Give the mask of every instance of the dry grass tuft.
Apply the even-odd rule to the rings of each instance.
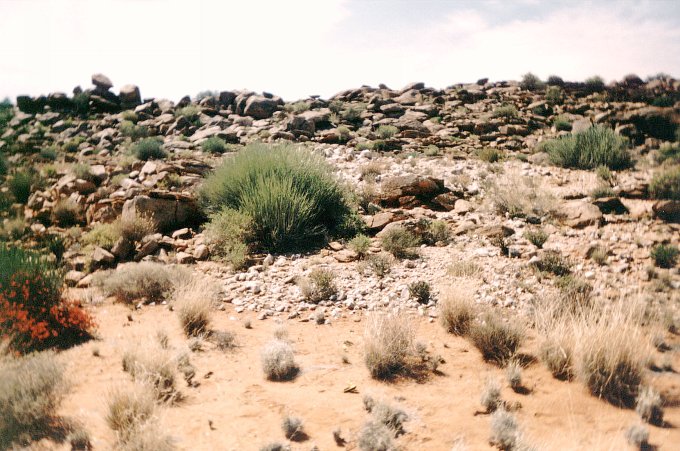
[[[295,362],[293,349],[289,343],[285,341],[275,339],[267,344],[262,351],[261,357],[263,370],[267,379],[274,381],[286,381],[294,379],[299,372],[300,368]]]
[[[296,417],[291,416],[287,416],[283,418],[282,427],[285,437],[290,440],[294,441],[301,440],[305,435],[303,429],[303,423],[301,419]]]
[[[365,424],[361,431],[358,442],[359,449],[363,451],[397,451],[393,441],[392,433],[388,427],[381,423],[376,421],[372,421]]]
[[[491,421],[491,433],[490,442],[502,450],[516,450],[520,441],[520,435],[519,426],[514,414],[509,412],[504,409],[499,409],[492,414]]]
[[[141,384],[135,384],[124,388],[120,387],[113,390],[109,396],[108,403],[108,413],[106,417],[106,421],[110,428],[118,434],[120,440],[124,442],[134,434],[135,430],[153,419],[156,411],[156,406],[154,397],[147,387]]]
[[[482,321],[472,323],[469,333],[469,337],[472,342],[481,352],[484,359],[500,365],[505,365],[509,359],[513,357],[524,339],[524,333],[523,329],[513,323],[504,321],[497,312],[488,312],[484,317]]]
[[[415,352],[415,330],[410,320],[403,315],[393,314],[374,314],[368,318],[364,334],[365,362],[372,377],[379,379],[388,379],[400,373],[413,369],[409,361]]]
[[[660,427],[663,423],[664,410],[663,412],[663,401],[659,393],[650,387],[644,387],[640,389],[636,402],[636,411],[643,421]]]
[[[148,346],[131,348],[124,352],[122,360],[123,370],[131,374],[134,380],[148,385],[155,393],[158,399],[166,401],[171,401],[177,398],[179,394],[176,388],[176,369],[177,363],[169,351],[155,346]]]
[[[187,336],[191,337],[195,337],[207,332],[210,324],[210,316],[213,305],[219,297],[219,287],[214,283],[194,277],[186,283],[179,286],[175,291],[175,308],[182,328]]]
[[[148,262],[130,263],[120,266],[114,271],[101,272],[95,276],[93,283],[101,288],[106,296],[115,296],[120,302],[131,303],[142,299],[148,302],[159,302],[171,295],[174,288],[177,284],[183,284],[189,278],[186,269],[168,266],[160,263]]]
[[[467,335],[476,315],[476,310],[470,293],[464,290],[462,292],[450,290],[446,295],[438,304],[440,321],[446,331],[455,335],[462,336]]]
[[[480,399],[480,403],[484,408],[486,413],[491,413],[496,411],[503,403],[501,396],[501,387],[497,380],[493,378],[489,378],[486,382]]]
[[[175,449],[174,443],[172,438],[164,433],[156,422],[149,422],[135,429],[132,432],[120,446],[121,451],[171,451]]]

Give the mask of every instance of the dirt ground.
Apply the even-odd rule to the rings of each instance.
[[[409,414],[405,433],[396,442],[404,450],[449,450],[460,437],[471,450],[495,449],[489,444],[490,416],[476,413],[481,410],[480,396],[487,378],[497,378],[503,386],[502,397],[509,402],[522,404],[516,413],[526,442],[541,450],[610,450],[629,449],[623,432],[638,419],[633,410],[620,409],[589,395],[581,383],[557,381],[540,363],[530,364],[523,372],[523,383],[529,393],[517,394],[508,387],[503,370],[483,361],[477,350],[464,339],[447,334],[438,323],[414,316],[418,340],[426,344],[429,352],[444,359],[440,372],[423,381],[403,380],[384,382],[372,380],[363,362],[362,339],[365,321],[343,319],[322,325],[295,320],[284,322],[301,368],[299,376],[292,382],[272,382],[265,379],[261,368],[260,351],[279,325],[275,320],[258,321],[254,314],[237,316],[228,304],[226,310],[213,313],[213,329],[234,332],[238,346],[224,353],[207,342],[204,351],[190,354],[200,386],[191,388],[178,376],[182,401],[160,409],[159,421],[162,429],[173,437],[178,448],[184,450],[255,450],[272,441],[287,443],[281,428],[282,419],[287,413],[303,419],[308,440],[290,443],[292,450],[309,450],[315,445],[321,450],[338,449],[331,432],[340,427],[347,442],[345,450],[356,449],[360,428],[370,418],[363,408],[362,395],[367,394],[401,408]],[[167,330],[173,351],[186,350],[186,341],[175,314],[164,305],[148,306],[134,312],[128,307],[107,301],[93,309],[99,324],[99,339],[63,352],[61,356],[68,364],[68,379],[73,383],[59,414],[82,424],[90,433],[96,450],[114,449],[116,437],[106,424],[107,398],[112,388],[130,382],[130,376],[122,370],[121,355],[128,348],[145,346],[154,341],[158,330]],[[667,400],[665,428],[649,426],[651,444],[662,450],[678,449],[680,441],[680,378],[676,372],[648,372],[649,381]],[[680,368],[678,353],[672,351],[674,369]],[[531,355],[533,344],[530,338],[522,350]],[[666,340],[677,348],[680,339],[669,335]],[[49,448],[66,449],[66,445],[43,444]],[[354,385],[357,393],[345,393],[345,388]],[[244,322],[250,319],[252,329],[244,328]]]

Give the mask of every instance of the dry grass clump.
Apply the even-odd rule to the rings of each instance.
[[[417,247],[420,243],[419,239],[415,234],[404,227],[400,226],[395,226],[386,230],[381,236],[381,241],[383,249],[398,258],[413,258],[417,257]]]
[[[282,423],[282,427],[285,437],[290,440],[295,441],[300,440],[307,435],[303,432],[303,423],[301,419],[297,417],[289,416],[285,416]]]
[[[121,451],[172,451],[176,448],[171,437],[165,434],[155,422],[150,422],[140,427],[135,429],[132,434],[128,436],[124,442],[119,445]]]
[[[448,272],[451,276],[456,277],[461,277],[470,278],[478,276],[481,273],[482,269],[479,265],[472,260],[463,260],[453,264],[448,268]]]
[[[274,442],[263,446],[259,448],[259,451],[289,451],[291,450],[290,446],[278,442]]]
[[[158,302],[167,298],[172,292],[176,284],[181,283],[187,279],[187,274],[186,270],[181,269],[154,262],[142,262],[138,263],[130,263],[120,266],[114,271],[102,272],[94,278],[93,283],[101,288],[106,296],[114,296],[120,301],[126,303],[132,303],[139,300],[145,300],[149,302]]]
[[[316,304],[320,302],[329,300],[337,294],[337,288],[334,281],[335,276],[331,270],[321,268],[317,268],[312,270],[308,277],[300,280],[298,284],[303,295],[306,301]]]
[[[359,449],[362,451],[396,451],[396,448],[393,442],[393,435],[389,428],[380,422],[374,421],[370,421],[365,424],[361,431],[358,442]]]
[[[391,269],[394,262],[394,259],[390,254],[381,253],[380,254],[370,255],[365,261],[365,267],[367,268],[380,279],[384,277],[391,272]],[[362,271],[364,267],[362,264]]]
[[[135,430],[154,418],[156,411],[156,405],[153,395],[146,386],[137,383],[126,387],[118,387],[111,392],[108,399],[108,412],[106,418],[107,423],[111,429],[117,433],[120,440],[125,443],[126,439],[134,434]]]
[[[91,437],[88,431],[82,427],[78,427],[70,432],[66,438],[70,445],[72,451],[88,451],[92,449]]]
[[[537,216],[541,217],[544,216],[552,215],[557,204],[554,197],[546,186],[542,185],[538,178],[523,177],[517,173],[511,172],[496,180],[490,187],[489,193],[491,202],[496,212],[502,215],[507,215],[512,218],[518,217]]]
[[[166,401],[170,401],[176,398],[179,394],[176,388],[176,369],[177,363],[169,351],[155,346],[148,346],[131,348],[124,352],[122,360],[123,370],[129,373],[135,381],[147,384],[152,388],[158,398]]]
[[[415,330],[409,319],[402,315],[395,314],[373,315],[369,316],[364,334],[365,362],[372,377],[379,379],[387,379],[407,370],[411,369],[409,362],[415,351]]]
[[[520,432],[518,423],[515,415],[503,409],[498,409],[492,414],[491,421],[491,431],[490,442],[502,450],[517,450],[520,442]]]
[[[497,380],[492,378],[488,378],[486,382],[480,399],[480,403],[484,408],[486,413],[491,413],[496,411],[499,407],[503,405],[503,402],[501,398],[501,387]]]
[[[8,445],[22,433],[29,432],[40,435],[49,425],[50,421],[57,410],[66,390],[66,383],[63,377],[64,368],[57,360],[53,352],[42,352],[18,358],[0,357],[0,447]]]
[[[152,218],[147,216],[137,216],[132,218],[122,218],[115,223],[120,235],[127,240],[133,243],[140,241],[146,236],[154,233],[156,228],[156,224]]]
[[[365,395],[363,398],[363,403],[367,412],[371,413],[374,420],[386,426],[397,436],[404,433],[403,423],[409,420],[409,418],[405,411],[384,402],[376,401],[371,395]]]
[[[626,430],[625,435],[626,439],[630,445],[638,449],[642,450],[649,449],[649,429],[645,425],[641,424],[633,424]]]
[[[534,267],[540,271],[543,272],[551,273],[558,276],[567,276],[571,271],[571,264],[568,259],[563,256],[559,251],[553,250],[546,250],[540,258],[533,263]]]
[[[640,389],[636,402],[636,411],[643,421],[654,425],[661,426],[663,423],[664,410],[663,412],[663,402],[661,396],[651,387],[646,386]]]
[[[561,380],[570,380],[573,376],[573,369],[574,359],[573,355],[574,349],[574,339],[568,330],[562,328],[551,332],[545,338],[540,345],[539,352],[539,356],[554,377]]]
[[[472,342],[480,351],[484,359],[504,366],[512,356],[513,357],[524,339],[524,331],[518,326],[512,323],[503,321],[498,313],[487,312],[481,321],[472,323],[469,333],[469,337]]]
[[[193,276],[188,282],[178,286],[174,293],[175,302],[174,307],[183,330],[188,337],[195,337],[207,332],[210,324],[210,317],[213,305],[219,296],[219,287],[214,283]]]
[[[522,368],[517,360],[513,360],[507,365],[506,370],[506,378],[510,387],[516,392],[520,391],[523,387],[522,382]]]
[[[278,339],[269,342],[262,351],[261,355],[263,371],[268,380],[277,381],[286,381],[294,379],[298,374],[300,369],[295,360],[292,346],[288,342]]]
[[[455,335],[462,336],[467,335],[476,315],[474,303],[470,294],[466,292],[450,291],[438,304],[440,321],[446,331]]]

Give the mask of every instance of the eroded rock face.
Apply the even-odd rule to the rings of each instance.
[[[279,101],[261,96],[254,95],[247,98],[243,111],[243,115],[250,116],[256,119],[266,119],[272,117],[273,113],[278,109]]]
[[[603,215],[599,208],[591,203],[579,200],[575,200],[573,201],[567,201],[559,206],[558,213],[562,218],[563,223],[573,228],[582,228],[590,226],[599,226],[603,220]]]
[[[445,188],[443,180],[430,177],[424,177],[413,175],[406,175],[391,178],[385,181],[382,185],[382,192],[379,196],[379,201],[381,205],[391,207],[413,207],[424,204],[429,204],[440,194],[448,193],[449,190]]]

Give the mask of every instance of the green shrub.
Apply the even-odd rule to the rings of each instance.
[[[0,176],[3,176],[7,174],[8,168],[8,164],[6,159],[3,153],[1,151],[0,154]]]
[[[674,267],[680,254],[678,247],[673,245],[660,244],[651,249],[650,255],[654,263],[657,267],[666,268],[670,268]]]
[[[558,166],[570,168],[592,169],[602,165],[612,169],[623,169],[631,166],[631,158],[626,139],[614,133],[612,129],[598,125],[591,127],[580,133],[565,136],[543,143],[542,147],[548,154],[552,162]]]
[[[71,199],[64,199],[57,202],[52,211],[52,220],[61,227],[70,227],[76,225],[81,221],[82,211],[82,207]]]
[[[398,258],[411,258],[417,255],[415,248],[420,244],[418,237],[410,231],[401,226],[395,226],[384,232],[381,238],[381,241],[383,249]]]
[[[8,184],[10,191],[13,195],[16,201],[23,204],[27,203],[31,193],[32,187],[34,184],[34,176],[28,172],[21,171],[23,172],[16,172],[13,177],[9,180]]]
[[[183,117],[193,124],[197,125],[199,123],[199,119],[201,111],[197,106],[193,105],[189,105],[187,106],[176,110],[175,115],[179,117]]]
[[[663,199],[680,200],[680,165],[666,169],[664,172],[655,174],[649,186],[649,190],[652,197],[656,199]]]
[[[142,262],[138,263],[131,263],[121,266],[117,270],[97,273],[92,284],[99,286],[106,296],[114,296],[120,301],[126,303],[132,303],[143,298],[150,302],[159,302],[164,300],[170,295],[176,284],[187,276],[182,272],[159,263],[149,262]]]
[[[600,184],[590,192],[590,196],[594,199],[598,199],[610,197],[616,197],[616,194],[612,187],[606,184]]]
[[[493,163],[497,162],[502,159],[503,155],[502,151],[496,148],[486,147],[477,152],[478,157],[483,161],[485,161],[489,163]]]
[[[104,223],[100,224],[97,224],[88,232],[83,236],[83,243],[97,246],[105,249],[110,250],[121,236],[120,228],[118,227],[117,223]]]
[[[349,248],[355,252],[361,258],[365,258],[368,253],[371,243],[370,238],[363,234],[359,234],[352,239],[349,243]]]
[[[153,137],[151,138],[145,138],[135,143],[131,148],[134,155],[140,160],[146,161],[153,159],[162,159],[167,157],[167,153],[162,149],[162,141],[158,138]]]
[[[136,124],[139,119],[138,115],[132,110],[124,110],[126,111],[121,112],[121,119],[124,121],[129,121]]]
[[[205,181],[200,193],[202,201],[208,211],[214,213],[226,208],[236,210],[252,219],[253,244],[263,249],[277,251],[297,249],[320,244],[326,236],[343,235],[356,225],[356,217],[351,209],[346,195],[327,164],[323,159],[304,149],[285,144],[273,146],[262,144],[251,144],[220,167]]]
[[[9,445],[21,435],[27,432],[40,435],[45,434],[49,429],[49,424],[57,410],[65,393],[64,369],[52,352],[43,352],[17,358],[3,358],[0,362],[0,446],[4,449],[10,449]]]
[[[361,121],[361,115],[364,109],[364,105],[352,105],[345,109],[342,113],[342,118],[346,121],[350,123],[356,123]]]
[[[543,244],[546,242],[549,237],[548,233],[541,229],[535,229],[533,230],[528,230],[524,233],[524,237],[538,248],[542,248]]]
[[[212,136],[207,139],[202,143],[202,147],[203,151],[210,153],[221,154],[227,150],[226,143],[224,140],[216,136]]]
[[[388,254],[382,254],[371,255],[367,257],[366,263],[367,267],[378,277],[381,278],[385,276],[390,273],[393,262],[393,258]]]
[[[120,124],[119,128],[122,135],[130,138],[134,141],[148,136],[149,132],[147,128],[143,126],[134,124],[132,121],[127,120],[123,120]]]
[[[425,281],[417,281],[408,285],[409,294],[411,298],[415,299],[418,303],[423,304],[427,304],[431,298],[431,291],[429,283]]]
[[[37,254],[17,248],[8,249],[0,244],[0,333],[9,339],[9,347],[18,352],[25,352],[43,349],[53,346],[68,346],[89,337],[94,324],[90,316],[77,305],[62,301],[61,294],[63,275],[54,265]]]
[[[558,105],[562,103],[564,99],[564,93],[561,87],[553,85],[546,87],[546,91],[545,98],[549,105]]]
[[[432,244],[441,243],[446,244],[449,242],[451,234],[450,228],[446,222],[441,220],[434,220],[428,222],[422,236],[423,240],[426,244]]]
[[[666,162],[673,164],[680,164],[680,143],[664,143],[659,148],[655,158],[656,162],[659,164]]]
[[[594,76],[585,80],[585,85],[586,91],[591,93],[600,92],[605,89],[605,84],[603,79],[599,76]]]
[[[56,160],[58,155],[57,151],[55,147],[42,148],[39,155],[40,159],[48,161],[54,161]]]
[[[469,333],[470,339],[474,345],[482,354],[484,360],[494,362],[500,365],[505,365],[516,352],[523,340],[524,334],[522,330],[517,326],[509,322],[504,322],[500,315],[493,313],[487,313],[481,322],[472,323]]]
[[[205,230],[212,254],[216,257],[232,264],[236,270],[243,267],[246,263],[249,250],[249,244],[254,238],[252,233],[253,221],[248,215],[239,212],[235,210],[226,208],[215,214],[211,215],[210,220]]]
[[[533,74],[529,72],[523,76],[522,80],[520,83],[520,87],[525,90],[534,91],[541,89],[544,85],[540,78]]]
[[[317,304],[322,301],[327,301],[337,294],[337,288],[334,281],[335,276],[332,271],[325,269],[314,269],[310,274],[308,278],[303,279],[299,282],[300,288],[305,299],[308,302]]]
[[[304,101],[297,101],[299,102],[289,103],[284,106],[284,109],[288,112],[294,113],[295,114],[299,114],[309,110],[310,108],[310,104]]]
[[[566,116],[560,115],[554,119],[553,124],[558,131],[571,131],[572,129],[572,123]]]
[[[376,134],[379,138],[383,139],[387,139],[391,138],[399,132],[399,130],[397,127],[390,125],[381,125],[376,129]]]
[[[23,217],[15,217],[17,218],[7,219],[1,224],[0,229],[0,238],[8,240],[18,240],[22,238],[25,234],[28,228],[26,221]]]
[[[514,105],[510,104],[505,104],[498,107],[493,111],[493,117],[510,119],[511,118],[517,118],[519,114],[517,109]]]
[[[65,142],[62,147],[63,151],[69,153],[73,153],[78,151],[80,144],[85,140],[81,137],[77,137]]]
[[[571,271],[571,264],[559,251],[553,250],[549,250],[544,252],[543,256],[537,261],[532,264],[540,271],[552,273],[558,276],[563,276],[568,275]]]

